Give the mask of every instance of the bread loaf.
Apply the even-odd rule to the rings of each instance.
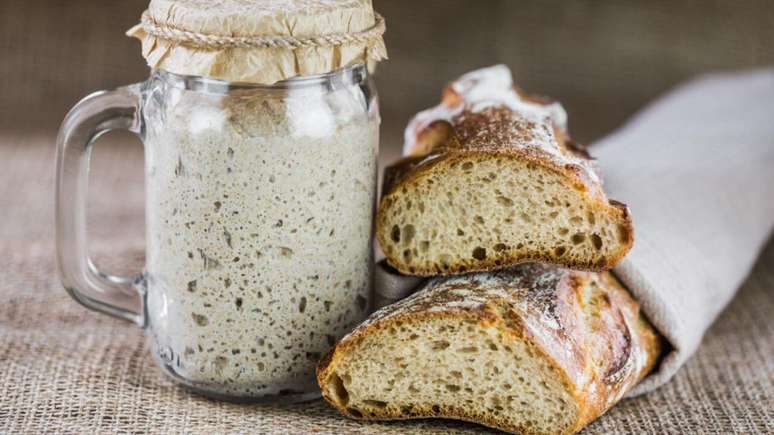
[[[413,296],[378,311],[346,337],[322,360],[318,368],[318,381],[325,399],[348,417],[367,420],[439,417],[465,420],[508,431],[531,434],[575,432],[607,410],[653,368],[660,353],[660,339],[640,312],[637,304],[611,274],[570,271],[552,266],[529,264],[506,271],[434,279]]]
[[[634,237],[632,221],[626,205],[608,199],[602,189],[601,179],[592,160],[570,140],[566,130],[566,115],[561,106],[523,95],[513,87],[509,69],[499,66],[472,72],[446,88],[441,106],[418,114],[407,129],[405,153],[409,156],[386,169],[384,193],[377,215],[377,239],[390,264],[404,274],[424,276],[494,270],[529,261],[543,261],[583,270],[608,270],[631,249]]]

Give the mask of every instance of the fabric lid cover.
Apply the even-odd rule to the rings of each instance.
[[[384,25],[382,18],[373,11],[371,0],[151,0],[148,10],[143,15],[142,22],[129,30],[126,35],[142,40],[142,52],[150,67],[184,75],[206,76],[228,81],[269,84],[299,76],[322,74],[357,63],[373,64],[386,58],[386,50],[382,36]]]

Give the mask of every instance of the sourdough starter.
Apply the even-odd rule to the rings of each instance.
[[[302,394],[317,391],[313,372],[320,357],[343,335],[366,317],[370,303],[371,242],[378,139],[378,116],[368,111],[362,93],[355,85],[335,91],[299,90],[254,98],[249,92],[224,95],[169,89],[165,104],[146,103],[160,124],[146,126],[148,211],[147,316],[156,354],[168,371],[185,384],[224,396],[251,397],[278,394]]]

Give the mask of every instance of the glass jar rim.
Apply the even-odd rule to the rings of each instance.
[[[211,93],[227,93],[234,90],[286,90],[325,85],[350,85],[362,83],[367,78],[368,72],[367,68],[363,63],[358,63],[323,74],[299,76],[269,85],[264,84],[241,82],[231,82],[205,76],[183,75],[160,69],[152,69],[151,76],[160,79],[170,86],[187,90],[200,91]]]

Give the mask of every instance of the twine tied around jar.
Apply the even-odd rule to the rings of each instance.
[[[297,37],[288,35],[274,36],[231,36],[201,33],[184,30],[165,24],[161,24],[155,21],[147,10],[142,14],[141,25],[145,32],[156,37],[178,43],[191,45],[201,48],[213,49],[234,48],[261,48],[294,49],[339,46],[345,44],[364,44],[370,47],[380,40],[386,29],[385,20],[380,14],[374,12],[375,24],[371,27],[361,32],[345,33],[337,33],[308,37]],[[371,57],[381,58],[380,54],[374,52]]]

